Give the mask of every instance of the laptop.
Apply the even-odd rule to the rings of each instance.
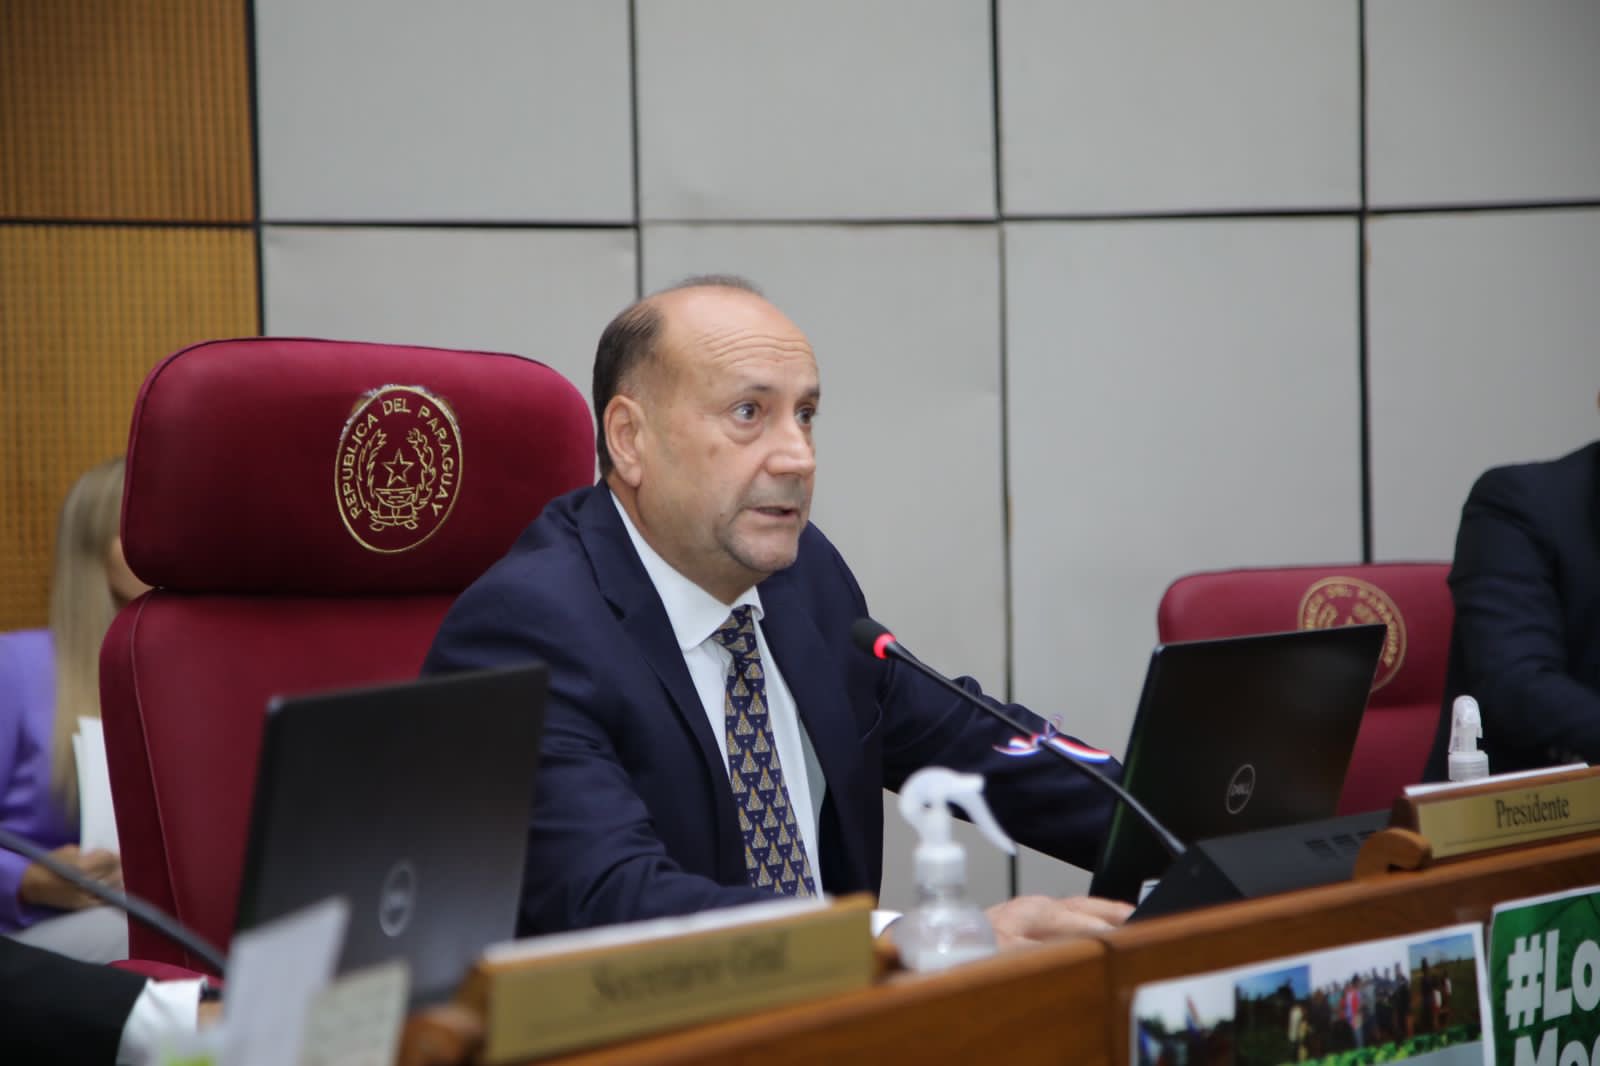
[[[412,1006],[449,998],[486,945],[514,936],[548,683],[547,669],[535,664],[312,695],[274,698],[268,705],[235,928],[241,932],[331,896],[343,896],[351,908],[339,973],[400,957],[409,963]]]
[[[1153,651],[1124,759],[1122,785],[1185,844],[1198,840],[1327,819],[1335,812],[1387,629],[1381,623],[1159,645]],[[1136,902],[1146,881],[1159,877],[1171,860],[1146,827],[1118,803],[1091,882],[1090,894]]]

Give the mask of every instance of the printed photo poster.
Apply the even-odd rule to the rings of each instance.
[[[1499,904],[1493,909],[1489,938],[1489,986],[1497,1061],[1508,1066],[1591,1066],[1600,1050],[1600,933],[1600,886]]]
[[[1424,1066],[1489,1066],[1494,1053],[1483,1023],[1489,1004],[1481,925],[1469,924],[1390,938],[1139,987],[1133,999],[1131,1049],[1133,1066],[1280,1066],[1284,1064],[1350,1066],[1406,1060]],[[1554,1060],[1522,1066],[1574,1066]]]

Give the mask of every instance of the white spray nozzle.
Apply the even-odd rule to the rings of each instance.
[[[1447,759],[1447,776],[1450,781],[1470,781],[1485,778],[1489,774],[1488,756],[1476,746],[1482,735],[1481,713],[1477,702],[1472,696],[1460,695],[1453,701],[1451,713],[1451,729]]]
[[[996,820],[983,798],[984,781],[981,775],[960,773],[941,767],[928,767],[914,773],[901,788],[899,799],[901,813],[920,836],[915,858],[918,880],[924,882],[957,883],[964,881],[964,853],[962,847],[952,840],[950,804],[960,806],[988,839],[1007,854],[1015,854],[1015,846]]]
[[[1477,743],[1482,737],[1481,715],[1477,701],[1469,695],[1460,695],[1452,703],[1452,721],[1449,748],[1450,752],[1471,752],[1477,750]]]

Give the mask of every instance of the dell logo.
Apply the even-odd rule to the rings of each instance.
[[[383,881],[378,902],[378,921],[381,929],[388,937],[397,937],[406,929],[414,912],[417,890],[417,878],[415,870],[410,862],[402,860],[393,867]]]
[[[1237,770],[1229,781],[1225,799],[1226,810],[1231,814],[1238,814],[1246,807],[1253,793],[1256,781],[1256,774],[1252,764],[1246,763]]]

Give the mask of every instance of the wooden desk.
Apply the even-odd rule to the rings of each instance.
[[[936,975],[898,974],[872,989],[553,1060],[561,1066],[599,1066],[646,1062],[654,1064],[742,1063],[751,1066],[837,1066],[845,1063],[940,1062],[1063,1063],[1063,1047],[1080,1047],[1084,1053],[1069,1060],[1089,1066],[1109,1066],[1102,1020],[1107,1010],[1106,949],[1101,943],[1087,939],[983,961]]]
[[[1600,835],[1407,872],[1227,905],[1141,922],[1094,939],[1017,952],[935,976],[900,975],[860,992],[544,1061],[561,1066],[628,1064],[745,1063],[764,1066],[899,1062],[1056,1063],[1115,1066],[1128,1062],[1129,1013],[1134,989],[1139,984],[1360,941],[1470,921],[1485,921],[1496,902],[1600,883]],[[414,1059],[418,1066],[450,1060]]]

